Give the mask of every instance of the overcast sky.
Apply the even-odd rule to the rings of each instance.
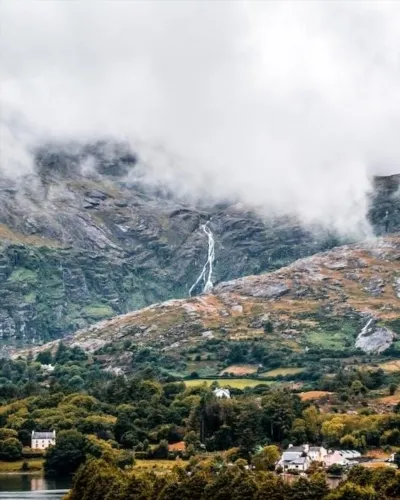
[[[1,104],[0,151],[2,168],[12,172],[29,169],[29,156],[25,148],[43,137],[82,139],[104,135],[128,139],[142,154],[150,177],[175,185],[180,190],[199,195],[209,192],[218,197],[234,196],[266,213],[287,209],[294,210],[306,220],[327,220],[340,228],[352,230],[364,218],[369,173],[395,173],[400,171],[400,2],[324,1],[306,2],[152,1],[70,1],[0,0],[0,34]]]

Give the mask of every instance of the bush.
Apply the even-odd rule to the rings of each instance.
[[[336,476],[342,476],[344,469],[341,465],[337,464],[334,464],[327,468],[327,473]]]
[[[8,461],[16,461],[22,458],[22,451],[23,447],[19,440],[15,438],[8,438],[0,443],[0,459]]]
[[[69,430],[59,432],[55,446],[47,449],[44,466],[45,474],[48,476],[67,475],[75,472],[81,464],[83,464],[86,458],[86,439],[80,432],[73,430]]]

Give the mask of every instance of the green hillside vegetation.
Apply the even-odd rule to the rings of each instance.
[[[239,500],[243,499],[254,500],[268,499],[295,500],[387,500],[400,498],[400,473],[392,469],[382,468],[371,470],[355,467],[349,472],[347,479],[330,492],[325,474],[316,472],[308,478],[299,478],[290,483],[266,470],[247,470],[245,461],[239,459],[233,464],[229,465],[229,461],[221,455],[213,458],[203,459],[199,458],[191,461],[189,466],[185,468],[175,467],[172,472],[161,476],[149,473],[139,473],[130,470],[122,471],[103,460],[91,460],[77,472],[72,490],[67,496],[67,500],[90,500],[96,498],[107,500],[125,500],[129,498],[140,498],[144,500],[157,498],[161,500],[184,499],[213,500],[220,499]]]
[[[170,459],[179,456],[186,460],[205,451],[211,453],[229,452],[235,457],[250,461],[260,448],[272,444],[282,447],[289,443],[323,443],[329,447],[353,448],[364,451],[370,448],[383,447],[388,450],[400,448],[400,404],[382,412],[376,409],[382,395],[396,394],[398,374],[388,374],[378,368],[350,368],[343,370],[339,364],[335,373],[320,374],[309,387],[330,392],[330,401],[316,402],[304,401],[294,392],[278,385],[256,384],[245,387],[249,379],[241,379],[242,387],[231,387],[231,399],[217,399],[212,392],[217,383],[202,383],[187,387],[186,381],[180,381],[154,370],[150,364],[137,375],[123,376],[104,371],[95,359],[77,347],[70,347],[60,344],[56,352],[43,351],[34,359],[0,360],[0,460],[18,463],[25,455],[32,430],[57,430],[57,444],[45,454],[44,468],[47,475],[72,473],[90,458],[103,459],[119,468],[131,467],[136,460]],[[170,451],[167,445],[182,442],[186,444],[177,451]],[[41,363],[53,365],[55,370],[48,372]],[[69,460],[72,448],[74,459]]]

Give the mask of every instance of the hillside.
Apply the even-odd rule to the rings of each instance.
[[[338,243],[338,237],[320,229],[303,227],[294,217],[278,216],[261,219],[249,210],[234,203],[200,207],[175,198],[172,193],[157,190],[140,182],[132,175],[137,167],[137,157],[125,145],[99,141],[91,144],[48,145],[36,151],[36,172],[16,180],[0,178],[0,337],[7,343],[41,342],[61,337],[102,319],[142,308],[152,303],[188,296],[190,288],[198,276],[207,256],[207,240],[199,225],[208,221],[214,235],[216,258],[213,279],[218,282],[279,268],[297,259],[331,247]],[[399,177],[380,178],[372,192],[370,218],[377,234],[400,229],[400,202],[397,193]]]
[[[282,269],[266,274],[246,277],[218,284],[211,294],[185,299],[168,301],[98,323],[65,339],[65,343],[91,352],[108,369],[121,369],[128,372],[141,369],[148,363],[171,372],[212,374],[232,363],[253,362],[266,368],[296,363],[301,365],[308,356],[343,358],[362,355],[363,350],[369,357],[382,353],[396,357],[400,354],[400,236],[396,234],[353,245],[339,247],[314,256],[301,259]],[[55,348],[57,342],[38,349]]]

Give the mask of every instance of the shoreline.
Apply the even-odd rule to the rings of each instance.
[[[0,476],[17,475],[43,475],[43,471],[41,470],[37,470],[35,471],[0,471]]]

